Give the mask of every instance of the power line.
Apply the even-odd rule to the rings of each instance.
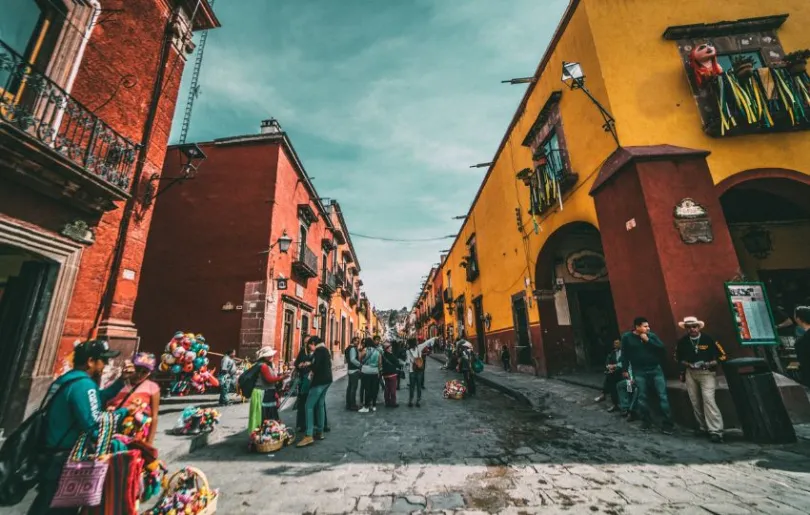
[[[406,239],[402,239],[382,237],[365,235],[357,233],[350,232],[349,235],[360,238],[374,240],[390,242],[402,242],[406,243],[411,242],[424,242],[437,241],[454,238],[457,236],[455,235],[448,235],[439,237],[427,238]]]

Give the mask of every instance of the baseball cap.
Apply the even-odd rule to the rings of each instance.
[[[74,356],[80,362],[86,361],[88,359],[96,359],[109,360],[109,359],[120,356],[120,351],[112,350],[110,349],[109,344],[106,340],[91,340],[80,343],[74,348]]]

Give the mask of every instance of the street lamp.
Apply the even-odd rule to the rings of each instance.
[[[276,242],[271,245],[266,251],[263,251],[260,253],[265,254],[271,252],[274,247],[278,246],[281,253],[287,254],[290,247],[293,242],[292,238],[288,236],[286,230],[284,230],[282,236],[279,237]]]
[[[583,91],[599,110],[604,122],[603,127],[606,132],[610,132],[618,147],[620,145],[617,133],[615,127],[615,120],[608,110],[592,95],[585,85],[585,74],[580,63],[574,62],[570,63],[563,60],[562,67],[562,82],[568,86],[571,90],[579,89]]]
[[[181,144],[176,147],[182,157],[180,172],[179,177],[164,177],[157,173],[152,174],[147,184],[142,201],[143,205],[147,207],[151,205],[157,197],[161,195],[176,184],[196,177],[199,167],[205,160],[206,156],[202,149],[195,143]],[[161,181],[170,181],[166,186],[160,189],[153,183],[158,183]]]

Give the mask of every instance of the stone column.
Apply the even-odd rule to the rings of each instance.
[[[634,316],[646,316],[654,330],[667,344],[667,373],[671,378],[678,373],[674,363],[674,345],[682,333],[676,323],[686,316],[696,316],[707,323],[705,331],[721,341],[730,354],[742,354],[736,340],[723,283],[732,280],[738,273],[739,263],[706,159],[708,152],[665,145],[661,146],[619,148],[609,159],[600,172],[590,192],[594,198],[605,256],[619,324],[622,329],[630,329]],[[680,218],[676,215],[676,207],[680,205]],[[684,205],[697,207],[684,209]],[[698,215],[703,209],[705,216]]]

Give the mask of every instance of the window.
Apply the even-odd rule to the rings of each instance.
[[[0,16],[0,53],[11,51],[21,56],[23,60],[36,66],[40,71],[44,71],[53,49],[59,32],[55,17],[54,7],[47,1],[40,2],[33,0],[3,0],[3,16]],[[0,69],[0,92],[11,95],[16,95],[21,85],[18,80],[13,79],[9,70]]]
[[[303,225],[299,225],[299,255],[300,261],[304,261],[305,250],[307,243],[307,232],[308,234],[307,228]]]
[[[471,282],[475,280],[479,275],[479,267],[477,259],[476,238],[474,234],[467,242],[468,249],[467,264],[466,268],[467,272],[467,280]]]
[[[560,144],[560,139],[556,130],[552,130],[546,138],[538,146],[534,154],[534,160],[537,165],[533,171],[527,170],[529,176],[527,184],[530,190],[531,214],[535,215],[540,214],[556,203],[561,201],[562,194],[570,185],[575,176],[569,172],[564,152]]]
[[[718,55],[718,62],[725,71],[732,70],[733,68],[733,60],[736,58],[746,57],[752,59],[754,68],[761,68],[765,66],[765,64],[760,53],[758,52],[737,52],[735,53],[730,53]]]

